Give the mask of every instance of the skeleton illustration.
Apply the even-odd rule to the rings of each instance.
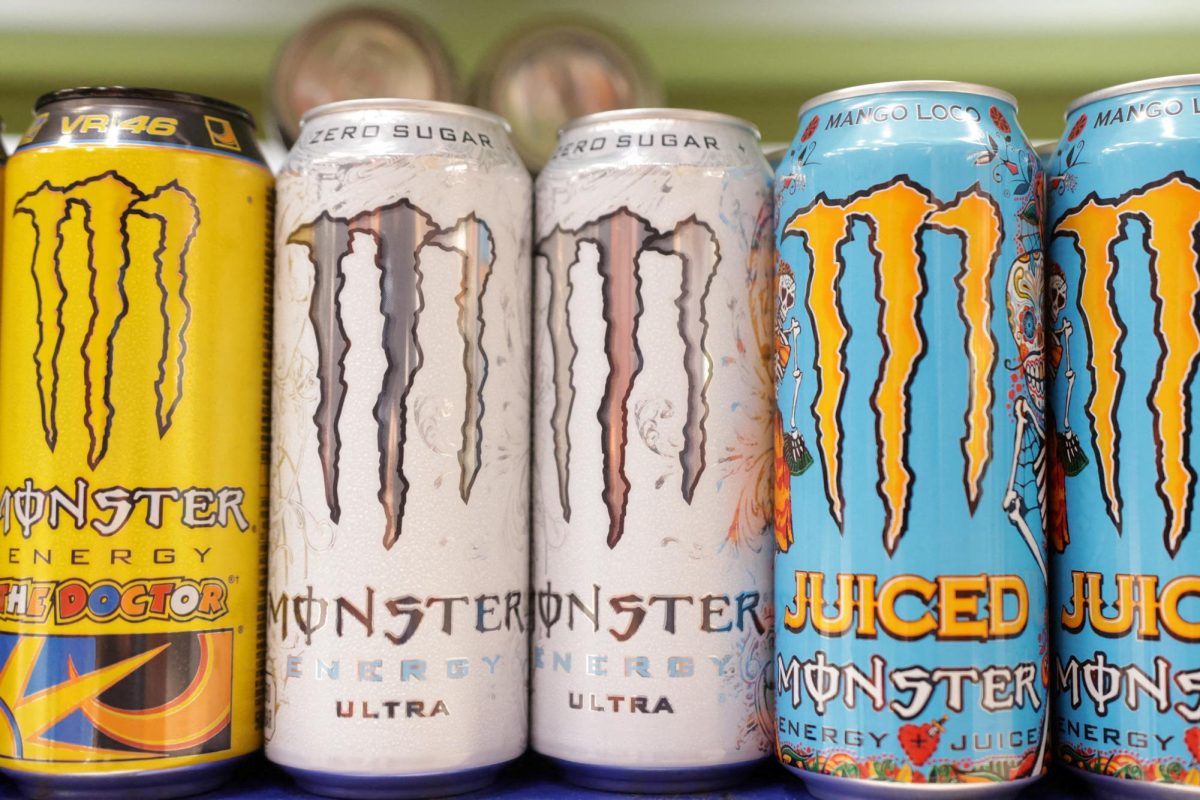
[[[794,307],[796,298],[796,286],[794,274],[788,265],[781,262],[779,266],[777,292],[776,347],[775,380],[783,388],[785,379],[790,377],[792,392],[788,425],[783,434],[783,446],[784,456],[791,474],[797,476],[802,474],[813,464],[813,459],[797,426],[796,411],[803,374],[799,361],[799,340],[802,326],[794,316],[789,322],[788,318]],[[789,364],[793,364],[789,375]]]
[[[1044,272],[1042,251],[1032,249],[1020,254],[1010,267],[1006,291],[1006,306],[1008,322],[1018,349],[1018,363],[1005,362],[1009,370],[1019,370],[1020,384],[1015,393],[1012,408],[1016,421],[1012,461],[1002,507],[1028,547],[1042,574],[1044,587],[1048,585],[1048,571],[1043,552],[1044,537],[1035,538],[1028,522],[1031,513],[1039,514],[1043,532],[1050,527],[1046,518],[1047,450],[1045,446],[1048,421],[1045,400],[1045,364],[1042,313]],[[1040,774],[1047,746],[1049,717],[1045,715],[1033,773]],[[1032,509],[1028,492],[1033,492]]]
[[[1018,352],[1018,362],[1005,362],[1008,369],[1018,371],[1020,383],[1013,400],[1012,409],[1016,422],[1012,461],[1002,507],[1030,550],[1044,578],[1049,577],[1040,541],[1034,536],[1028,520],[1031,513],[1044,514],[1046,491],[1046,429],[1043,336],[1041,310],[1043,280],[1042,255],[1039,250],[1032,250],[1016,258],[1009,270],[1006,293],[1006,307],[1008,320]]]
[[[1090,463],[1077,436],[1071,427],[1070,414],[1075,376],[1071,363],[1070,341],[1073,331],[1071,320],[1061,315],[1067,304],[1067,286],[1065,276],[1058,264],[1050,262],[1048,272],[1048,313],[1046,370],[1047,380],[1054,381],[1061,366],[1067,384],[1061,412],[1052,406],[1047,407],[1047,429],[1051,446],[1048,457],[1050,505],[1047,523],[1047,534],[1050,544],[1056,552],[1063,552],[1070,541],[1069,529],[1065,511],[1065,479],[1077,475]],[[1062,431],[1058,430],[1056,422],[1062,420]]]

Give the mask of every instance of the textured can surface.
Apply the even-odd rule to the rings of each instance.
[[[522,754],[526,741],[530,322],[530,179],[509,143],[502,119],[465,107],[434,103],[350,101],[312,112],[279,177],[275,319],[267,728],[267,756],[315,784],[359,790],[423,773],[446,774],[497,766]]]
[[[558,149],[536,186],[535,325],[533,745],[539,752],[578,766],[574,778],[624,788],[701,785],[740,766],[769,753],[771,470],[770,277],[773,260],[769,172],[752,128],[732,118],[689,112],[598,114],[562,132]],[[638,770],[659,770],[659,778],[621,783]]]
[[[913,784],[980,784],[969,791],[1014,792],[1014,782],[1042,773],[1047,689],[1046,586],[1041,495],[1045,484],[1041,226],[1042,170],[1017,124],[1011,97],[957,84],[899,84],[810,102],[801,113],[799,131],[776,177],[779,263],[777,321],[780,419],[777,461],[777,739],[780,759],[819,793],[901,794]]]
[[[1055,595],[1050,609],[1057,632],[1054,727],[1059,760],[1096,778],[1112,777],[1104,796],[1174,796],[1174,789],[1200,793],[1200,651],[1200,534],[1194,532],[1196,413],[1193,407],[1200,342],[1197,313],[1200,272],[1195,238],[1200,208],[1200,76],[1188,76],[1173,86],[1134,85],[1082,103],[1071,111],[1049,173],[1049,224],[1052,228],[1048,282],[1048,363],[1053,380],[1051,408],[1059,421],[1050,486],[1053,514],[1048,531],[1055,552]]]
[[[203,767],[254,751],[261,743],[259,712],[263,537],[266,520],[265,439],[269,240],[273,181],[257,150],[250,118],[236,108],[174,93],[110,90],[50,95],[9,162],[6,179],[5,234],[0,323],[0,519],[6,538],[5,572],[0,573],[0,697],[5,711],[0,740],[1,763],[19,779],[45,777],[44,792],[70,788],[101,797],[103,782],[88,791],[71,777]],[[184,769],[175,790],[197,791]]]

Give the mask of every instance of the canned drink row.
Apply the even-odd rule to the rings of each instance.
[[[405,101],[335,103],[312,112],[276,183],[263,164],[247,114],[210,98],[155,91],[100,88],[46,95],[8,170],[0,361],[0,514],[11,537],[0,630],[4,768],[29,794],[97,797],[178,795],[211,789],[260,744],[307,789],[342,796],[426,796],[479,788],[526,749],[532,674],[535,745],[583,781],[599,785],[729,783],[770,752],[771,576],[771,179],[752,125],[722,115],[651,110],[594,117],[565,132],[561,157],[543,173],[535,228],[531,184],[500,118],[468,107]]]
[[[1081,98],[1070,108],[1062,141],[1043,149],[1046,168],[1017,124],[1014,98],[989,87],[940,82],[906,82],[859,87],[816,97],[801,108],[799,130],[777,170],[779,472],[776,528],[777,738],[779,757],[819,797],[927,797],[931,791],[982,797],[1011,795],[1039,777],[1052,758],[1086,776],[1105,797],[1176,797],[1200,786],[1196,625],[1199,590],[1192,527],[1195,474],[1191,459],[1200,284],[1196,237],[1200,214],[1200,78],[1185,76],[1118,86]]]
[[[1194,476],[1189,460],[1197,285],[1190,120],[1197,80],[1175,79],[1110,90],[1077,103],[1046,178],[1007,93],[966,83],[904,82],[838,91],[809,101],[773,179],[751,124],[711,112],[640,108],[571,122],[534,188],[499,117],[463,106],[415,101],[346,101],[311,111],[273,189],[244,111],[203,97],[145,90],[74,90],[45,96],[7,171],[0,321],[0,503],[12,578],[0,579],[0,757],[30,793],[101,796],[166,796],[210,789],[259,744],[305,788],[340,796],[425,796],[481,788],[531,743],[575,781],[605,789],[670,791],[733,785],[774,750],[820,796],[919,794],[931,785],[979,797],[1016,792],[1056,757],[1101,781],[1146,792],[1196,781],[1195,688],[1187,650],[1197,600],[1188,537]],[[1136,451],[1151,470],[1120,469],[1121,454]]]

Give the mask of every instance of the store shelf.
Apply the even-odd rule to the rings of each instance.
[[[497,784],[484,791],[458,796],[463,800],[599,800],[635,796],[611,794],[577,788],[557,780],[543,762],[535,758],[527,758],[507,771]],[[240,769],[237,781],[223,789],[201,796],[201,800],[229,799],[234,800],[311,800],[314,796],[298,790],[285,775],[264,760],[257,758]],[[780,768],[772,765],[764,768],[755,780],[739,788],[718,793],[662,796],[677,800],[805,800],[811,797],[803,788],[802,784]],[[1078,782],[1066,775],[1058,774],[1038,783],[1020,796],[1020,800],[1083,800],[1089,796]],[[0,798],[7,800],[21,797],[10,784],[0,784]],[[661,797],[640,794],[638,797]]]

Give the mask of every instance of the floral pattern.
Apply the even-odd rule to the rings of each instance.
[[[918,784],[998,783],[1031,777],[1036,758],[1036,749],[1030,749],[1020,756],[1003,756],[974,760],[957,760],[943,761],[924,769],[915,767],[903,758],[886,755],[858,761],[849,753],[840,751],[828,753],[806,748],[794,749],[789,744],[778,747],[778,757],[785,766],[837,777],[895,783]]]
[[[1142,760],[1125,751],[1100,751],[1087,747],[1075,747],[1068,744],[1060,744],[1057,749],[1060,761],[1068,766],[1090,773],[1110,778],[1189,786],[1200,786],[1200,770],[1195,763],[1174,757]]]
[[[807,142],[815,133],[819,123],[820,118],[819,115],[814,115],[810,120],[803,133],[800,139],[801,142]]]

